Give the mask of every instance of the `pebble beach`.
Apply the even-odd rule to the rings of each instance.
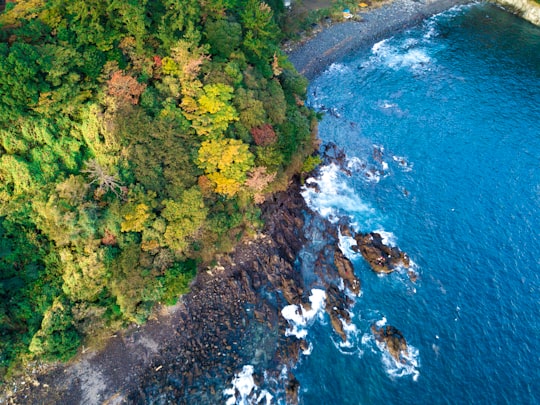
[[[299,72],[303,74],[310,81],[333,63],[340,60],[350,53],[365,47],[369,47],[381,40],[390,36],[394,33],[414,26],[430,16],[440,13],[454,6],[469,3],[468,0],[397,0],[387,3],[378,8],[369,9],[358,14],[360,21],[349,20],[331,25],[297,47],[286,49],[290,60]]]

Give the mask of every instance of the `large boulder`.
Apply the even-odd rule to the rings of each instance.
[[[388,273],[393,272],[396,268],[401,267],[408,268],[410,264],[409,256],[398,248],[384,244],[381,234],[374,232],[365,234],[361,233],[356,234],[355,238],[357,245],[352,247],[353,250],[362,254],[362,255],[374,271],[380,273]]]
[[[375,323],[371,328],[373,334],[376,340],[385,344],[390,355],[398,362],[404,364],[408,355],[408,349],[406,341],[402,333],[398,329],[391,325],[387,325],[379,328]]]
[[[345,257],[340,249],[337,246],[334,252],[334,263],[338,271],[339,276],[343,279],[345,286],[350,290],[356,295],[358,296],[360,292],[361,285],[359,279],[355,276],[354,272],[354,268],[352,264],[349,259]]]

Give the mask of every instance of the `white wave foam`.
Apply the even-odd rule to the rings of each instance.
[[[386,47],[389,40],[390,39],[385,39],[375,43],[372,47],[372,53],[377,54],[381,48]]]
[[[372,64],[377,61],[392,69],[397,70],[404,68],[409,68],[415,70],[422,69],[428,64],[430,64],[432,60],[428,54],[428,50],[417,46],[417,41],[405,41],[399,45],[393,45],[391,38],[377,43],[372,48],[372,53],[375,59],[376,60],[370,59],[369,64]]]
[[[253,374],[254,368],[250,365],[244,365],[242,371],[235,375],[231,383],[233,387],[224,390],[223,394],[230,397],[226,401],[226,405],[249,405],[252,401],[252,393],[257,389],[254,381]]]
[[[382,241],[383,244],[392,247],[396,247],[397,245],[397,239],[395,235],[391,232],[386,231],[382,229],[378,229],[374,231],[374,233],[378,233],[381,237]]]
[[[288,370],[286,365],[283,365],[282,369],[280,373],[279,379],[282,380],[287,380],[288,378]]]
[[[272,402],[273,396],[266,390],[262,390],[260,394],[257,398],[256,403],[259,404],[263,403],[267,405],[270,405]],[[265,400],[264,401],[264,402],[261,401]]]
[[[343,74],[349,72],[351,69],[347,66],[341,63],[333,63],[328,67],[329,68],[325,71],[330,74],[336,74],[334,73]]]
[[[357,245],[356,240],[352,237],[343,235],[339,229],[338,232],[338,246],[341,251],[345,257],[351,260],[356,257],[360,254],[356,252],[351,248]]]
[[[302,352],[303,355],[307,356],[311,354],[313,350],[313,346],[311,342],[307,345],[309,346],[304,350]]]
[[[387,101],[383,101],[379,103],[379,107],[383,109],[387,109],[396,108],[399,106],[395,103],[390,103]]]
[[[403,377],[408,375],[412,375],[414,381],[417,381],[420,373],[418,370],[419,364],[419,350],[410,344],[407,345],[408,350],[406,354],[402,354],[402,358],[403,362],[396,361],[389,353],[384,342],[380,342],[374,339],[372,335],[365,334],[362,338],[362,344],[366,345],[375,340],[376,345],[383,354],[382,359],[386,372],[393,378],[399,377]],[[384,317],[375,323],[375,324],[379,329],[383,327],[387,324],[387,319]]]
[[[378,328],[381,328],[386,325],[387,321],[386,317],[384,317],[375,323]]]
[[[408,353],[403,355],[402,356],[403,363],[395,360],[386,349],[384,344],[377,342],[379,349],[383,352],[382,361],[386,371],[392,378],[398,378],[410,375],[412,376],[413,381],[417,381],[420,374],[419,369],[419,350],[413,346],[408,345]]]
[[[313,319],[317,316],[321,318],[324,312],[326,298],[326,294],[324,290],[318,289],[312,289],[311,291],[312,295],[308,298],[311,304],[311,309],[307,310],[302,306],[294,305],[285,306],[281,311],[282,315],[288,322],[291,327],[285,331],[286,336],[295,336],[299,339],[302,339],[306,337],[308,332],[307,329]]]
[[[408,172],[412,171],[413,165],[413,164],[408,162],[405,157],[399,156],[393,155],[395,156],[392,156],[393,161],[397,163],[400,169],[404,171],[404,172]]]
[[[367,180],[369,182],[375,183],[379,183],[381,179],[383,173],[377,170],[372,170],[374,169],[365,171],[365,180]]]
[[[358,336],[359,332],[357,327],[351,320],[350,324],[343,320],[341,320],[343,327],[343,329],[346,335],[347,339],[345,342],[341,342],[340,345],[341,348],[353,348],[357,346],[358,340]]]
[[[346,164],[347,169],[351,171],[359,172],[365,170],[367,166],[367,162],[364,160],[358,157],[351,157],[347,159]]]
[[[315,178],[310,178],[306,180],[307,186],[304,186],[301,194],[310,208],[317,212],[323,217],[334,223],[338,221],[341,213],[348,213],[352,214],[357,213],[369,214],[375,211],[366,205],[342,177],[344,177],[338,165],[333,163],[329,165],[321,167],[319,172],[319,176]]]
[[[425,29],[426,31],[423,37],[425,40],[429,40],[439,35],[439,32],[437,28],[438,22],[434,19],[428,19],[425,24]]]

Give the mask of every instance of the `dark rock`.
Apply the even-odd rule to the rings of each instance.
[[[286,400],[287,404],[289,404],[293,405],[298,404],[298,393],[300,385],[298,381],[293,374],[289,372],[288,375],[288,382],[286,388]]]
[[[334,285],[330,285],[326,291],[327,296],[326,301],[326,311],[330,317],[332,326],[335,331],[342,339],[344,342],[348,339],[345,333],[342,320],[348,324],[351,322],[349,312],[345,309],[349,306],[348,298],[344,292],[340,290]]]
[[[379,273],[388,273],[392,272],[397,268],[401,266],[407,268],[409,267],[410,261],[407,254],[403,252],[398,248],[385,245],[380,234],[375,232],[372,232],[367,234],[360,233],[355,236],[355,238],[357,245],[352,247],[353,250],[360,252],[365,259],[370,265],[373,270]]]
[[[381,163],[383,162],[383,151],[381,147],[375,146],[373,150],[372,156],[374,161]]]
[[[355,295],[359,295],[360,291],[360,282],[354,273],[354,268],[352,264],[349,259],[345,257],[340,249],[336,248],[334,252],[334,263],[338,271],[339,276],[343,279],[345,286],[351,290]]]
[[[352,232],[348,224],[344,223],[340,224],[340,231],[343,236],[352,237]]]
[[[396,328],[394,326],[388,325],[379,328],[374,324],[371,329],[377,341],[384,343],[389,353],[396,361],[405,364],[405,359],[408,355],[408,349],[406,341],[402,333]]]

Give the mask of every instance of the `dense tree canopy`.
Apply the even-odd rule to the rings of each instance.
[[[81,342],[129,322],[143,322],[156,301],[171,303],[177,295],[185,292],[197,264],[208,262],[216,252],[227,250],[233,241],[258,225],[258,203],[291,173],[299,169],[312,150],[312,128],[314,117],[299,101],[305,97],[306,81],[298,75],[278,49],[280,33],[275,13],[284,11],[281,0],[267,4],[257,0],[210,0],[202,2],[187,0],[19,0],[0,16],[0,376],[15,362],[37,356],[48,359],[66,359],[75,354]]]

